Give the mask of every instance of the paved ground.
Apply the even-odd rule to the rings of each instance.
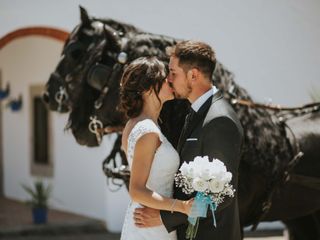
[[[48,224],[44,225],[35,225],[32,223],[31,212],[30,208],[26,204],[16,201],[0,197],[0,239],[3,240],[120,240],[120,234],[108,233],[103,222],[93,219],[74,214],[54,210],[50,210],[48,214]],[[285,240],[285,237],[269,237],[249,238],[249,237],[244,240]]]
[[[44,225],[36,225],[32,223],[32,216],[30,207],[22,202],[12,200],[0,197],[0,239],[18,237],[29,237],[25,239],[34,239],[27,236],[41,235],[42,236],[47,235],[55,237],[50,239],[57,239],[57,235],[86,234],[107,234],[105,223],[101,221],[70,213],[50,209],[48,213],[48,223]],[[42,237],[37,239],[47,239]]]
[[[7,199],[7,198],[0,198],[0,229],[6,228],[9,229],[14,228],[18,226],[25,226],[32,225],[32,219],[30,207],[22,202]],[[60,223],[67,224],[78,224],[86,222],[93,222],[97,223],[98,221],[78,215],[64,212],[55,210],[49,210],[48,215],[48,224],[51,225],[62,224]]]
[[[14,237],[5,237],[1,238],[0,236],[0,239],[5,240],[119,240],[119,236],[118,235],[102,234],[70,234],[66,235],[62,235],[44,236],[28,236],[22,237],[24,236]]]
[[[264,237],[260,238],[245,238],[245,240],[285,240],[285,238],[283,237]]]

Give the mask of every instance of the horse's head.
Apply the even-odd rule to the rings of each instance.
[[[109,132],[110,129],[121,129],[124,125],[126,121],[124,114],[118,110],[120,81],[125,64],[133,60],[135,56],[131,57],[126,51],[130,43],[130,39],[140,33],[133,31],[124,32],[117,29],[126,29],[119,24],[113,21],[111,25],[119,27],[115,29],[111,26],[105,23],[104,28],[104,39],[100,44],[89,50],[90,55],[86,62],[85,67],[86,71],[83,75],[84,81],[82,81],[81,90],[78,99],[73,106],[69,119],[69,126],[78,143],[89,146],[95,146],[99,145],[104,134]],[[106,133],[104,129],[109,129]]]
[[[60,60],[54,72],[50,76],[49,80],[46,85],[46,90],[43,98],[51,110],[55,111],[66,112],[70,109],[79,94],[77,90],[81,81],[83,73],[84,65],[89,56],[88,51],[105,38],[104,37],[103,27],[105,25],[100,21],[90,18],[84,8],[80,7],[81,23],[75,27],[67,39],[63,48]]]
[[[121,39],[119,33],[114,29],[112,27],[105,24],[104,27],[104,40],[88,51],[90,55],[85,64],[83,78],[78,93],[80,93],[77,100],[74,104],[69,119],[69,126],[78,143],[89,146],[96,146],[100,144],[104,133],[104,126],[113,125],[119,125],[124,124],[124,115],[117,110],[116,107],[118,105],[119,93],[118,89],[123,67],[120,59],[121,43]],[[110,102],[109,106],[104,113],[104,115],[112,116],[106,119],[102,116],[97,117],[96,112],[103,105],[104,101]]]

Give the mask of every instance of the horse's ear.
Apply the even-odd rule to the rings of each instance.
[[[84,8],[80,5],[79,4],[80,11],[80,15],[82,24],[85,25],[91,24],[90,23],[90,19],[88,14],[85,8]]]

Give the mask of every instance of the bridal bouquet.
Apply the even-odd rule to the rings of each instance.
[[[185,236],[189,239],[194,239],[197,232],[199,221],[199,217],[206,217],[208,208],[209,206],[212,213],[214,225],[216,228],[216,222],[214,212],[220,203],[221,204],[224,200],[225,196],[234,197],[234,193],[235,191],[230,183],[232,178],[232,173],[228,172],[223,162],[217,159],[213,159],[210,163],[208,156],[202,157],[198,156],[188,163],[184,162],[175,176],[175,182],[176,186],[182,188],[182,191],[187,194],[192,194],[193,192],[197,192],[194,202],[191,209],[191,212],[188,217],[189,225]]]

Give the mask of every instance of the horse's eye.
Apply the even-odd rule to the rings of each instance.
[[[80,58],[83,53],[83,47],[80,43],[76,42],[71,42],[73,43],[70,43],[66,46],[65,53],[67,56],[68,57],[72,59],[72,60],[76,60]]]

